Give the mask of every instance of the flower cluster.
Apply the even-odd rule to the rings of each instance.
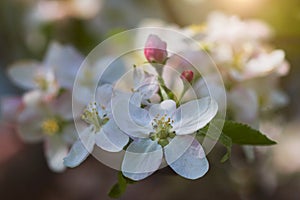
[[[188,49],[177,45],[180,55],[168,49],[169,43],[158,34],[149,34],[144,42],[142,64],[130,63],[132,87],[127,85],[128,79],[121,84],[125,91],[118,87],[122,75],[121,68],[103,72],[103,65],[111,64],[110,58],[100,60],[92,67],[78,70],[83,61],[83,56],[71,47],[52,43],[43,62],[29,61],[16,63],[9,68],[8,74],[13,81],[27,91],[21,98],[7,100],[2,107],[7,118],[13,119],[16,129],[24,140],[30,142],[44,141],[46,158],[51,169],[58,172],[62,171],[67,167],[76,167],[98,148],[111,153],[123,152],[120,169],[123,178],[139,181],[149,176],[162,167],[168,166],[181,176],[188,179],[198,179],[208,172],[209,164],[202,143],[201,137],[219,111],[228,111],[227,119],[245,123],[257,129],[262,111],[280,107],[286,104],[287,98],[278,87],[278,78],[288,73],[289,66],[282,50],[275,50],[267,44],[267,40],[271,35],[271,29],[262,22],[250,20],[246,21],[214,12],[209,18],[205,26],[193,26],[176,30],[188,36],[199,45]],[[260,144],[269,145],[275,143],[257,131],[242,124],[230,122],[226,126],[234,126],[221,132],[231,143],[250,145]],[[72,95],[74,101],[86,107],[81,113],[72,112]],[[234,140],[241,137],[235,133],[246,130],[250,135],[243,140]],[[228,107],[223,103],[222,94],[226,88]],[[74,120],[81,123],[82,130],[75,130]],[[215,94],[210,94],[206,84],[208,79]],[[221,74],[214,73],[212,64]],[[76,92],[73,87],[76,78],[77,83]],[[202,66],[200,72],[194,63]],[[99,71],[105,76],[99,80]],[[235,132],[228,135],[227,130]],[[223,81],[219,81],[220,74]],[[209,62],[210,57],[214,62]],[[257,141],[252,139],[257,137]]]
[[[5,108],[4,117],[12,116],[10,118],[14,120],[15,126],[22,139],[27,142],[37,142],[43,140],[45,148],[45,154],[50,168],[54,171],[59,172],[64,170],[63,158],[67,155],[69,147],[76,139],[76,133],[73,118],[78,116],[73,116],[72,111],[72,95],[71,93],[76,74],[83,60],[83,56],[70,46],[64,46],[53,42],[50,46],[45,58],[42,62],[32,61],[24,61],[15,63],[9,68],[8,73],[9,77],[18,85],[26,90],[23,96],[18,99],[18,104],[15,103],[17,99],[9,99],[3,103],[2,107]],[[19,105],[16,107],[11,105]]]
[[[193,31],[192,37],[196,39],[209,54],[221,73],[224,83],[226,87],[228,107],[232,119],[247,123],[255,127],[259,125],[260,116],[262,111],[279,108],[287,104],[288,99],[284,93],[279,88],[279,78],[287,74],[289,70],[289,65],[285,58],[285,54],[283,50],[273,49],[268,42],[272,35],[272,31],[270,27],[262,21],[256,20],[242,20],[236,16],[228,16],[222,13],[215,12],[210,14],[206,23],[202,29],[190,27]]]
[[[171,28],[193,39],[198,42],[201,48],[197,49],[182,50],[185,57],[189,62],[176,55],[171,57],[167,62],[170,66],[177,66],[175,70],[192,70],[191,62],[200,63],[200,57],[203,66],[208,72],[212,64],[216,65],[223,79],[223,83],[217,82],[218,74],[212,73],[204,78],[214,81],[215,98],[219,104],[217,90],[222,92],[221,88],[225,85],[227,100],[227,107],[228,119],[236,120],[250,125],[258,129],[261,118],[262,112],[275,110],[284,106],[288,103],[288,99],[286,95],[279,87],[279,79],[289,72],[289,64],[285,58],[285,52],[280,49],[275,49],[269,42],[273,35],[272,29],[264,22],[257,20],[243,20],[236,16],[229,16],[220,12],[213,12],[208,17],[205,23],[181,28],[179,28],[156,21],[142,24],[142,26],[151,26],[160,24],[163,27]],[[195,91],[204,95],[208,93],[204,86],[206,81],[200,80],[193,85]],[[213,62],[207,61],[203,58],[203,54],[207,54]]]

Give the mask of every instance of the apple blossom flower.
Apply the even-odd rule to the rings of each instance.
[[[209,42],[224,43],[230,44],[232,46],[240,45],[241,43],[261,41],[267,39],[271,37],[272,32],[268,25],[261,21],[257,20],[242,20],[237,16],[229,16],[224,14],[220,12],[212,12],[208,17],[207,22],[206,37],[204,40]]]
[[[33,91],[27,93],[23,98],[24,108],[17,118],[17,129],[22,139],[26,142],[35,142],[44,141],[44,149],[48,164],[51,169],[56,172],[60,172],[64,170],[63,159],[67,154],[69,145],[74,141],[75,135],[75,129],[73,121],[72,108],[71,110],[72,102],[71,95],[69,92],[65,92],[56,98],[46,102],[40,98],[38,91]]]
[[[214,12],[208,17],[207,26],[204,37],[200,39],[200,42],[210,44],[209,52],[217,66],[219,67],[225,81],[232,79],[239,81],[242,81],[258,77],[266,76],[273,73],[276,73],[281,76],[286,74],[289,69],[288,63],[285,60],[285,56],[283,50],[276,50],[270,51],[264,46],[266,39],[271,37],[272,33],[271,29],[264,23],[258,20],[242,20],[236,16],[228,16],[218,12]]]
[[[157,63],[164,64],[164,63],[166,60],[168,55],[167,50],[166,51],[167,46],[166,42],[162,41],[157,35],[150,34],[146,42],[144,50],[144,54],[147,60],[151,63]]]
[[[129,137],[120,130],[116,125],[111,115],[110,100],[113,90],[112,86],[108,84],[104,84],[98,88],[99,98],[97,98],[98,102],[90,103],[85,110],[82,116],[82,118],[88,125],[83,131],[79,133],[79,138],[73,145],[68,155],[64,159],[64,165],[68,167],[75,167],[81,164],[88,156],[92,152],[94,148],[95,144],[99,147],[109,152],[118,152],[122,150],[124,146],[128,143]]]
[[[76,74],[83,60],[83,56],[78,53],[75,49],[70,46],[63,46],[55,42],[50,45],[45,58],[42,62],[33,61],[19,62],[12,65],[8,70],[8,74],[12,81],[22,88],[32,90],[38,90],[46,96],[56,96],[61,88],[68,89],[72,89]]]
[[[244,66],[240,69],[236,70],[232,68],[231,73],[232,77],[238,80],[244,80],[258,77],[265,76],[269,74],[275,73],[281,76],[286,74],[290,68],[285,60],[285,55],[284,51],[280,50],[273,50],[272,52],[268,53],[261,53],[245,62]]]
[[[176,109],[176,103],[172,100],[166,100],[158,104],[154,104],[147,110],[134,105],[128,105],[129,100],[126,96],[121,97],[117,95],[114,100],[113,114],[116,122],[120,129],[135,139],[127,148],[122,165],[122,171],[125,176],[133,180],[141,180],[147,177],[157,170],[161,164],[164,157],[169,166],[177,173],[182,176],[189,179],[195,179],[204,175],[208,169],[208,162],[206,159],[204,151],[198,141],[194,139],[193,134],[198,130],[210,122],[217,112],[217,104],[212,98],[205,98],[191,101],[182,105]]]
[[[74,17],[86,19],[95,17],[99,12],[101,8],[102,2],[101,0],[79,0],[63,1],[59,1],[55,0],[50,2],[48,1],[42,0],[37,2],[33,6],[32,11],[29,17],[36,21],[41,22],[50,22],[59,20],[71,17]]]

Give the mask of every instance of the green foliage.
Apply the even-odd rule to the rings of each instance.
[[[231,138],[232,142],[232,143],[242,145],[272,145],[277,143],[275,142],[259,131],[252,128],[248,125],[232,121],[225,121],[222,133]]]
[[[207,126],[197,132],[197,139],[200,140],[204,137],[206,136],[213,140],[218,140],[221,144],[225,146],[227,151],[225,155],[222,157],[221,161],[222,163],[226,161],[230,158],[231,152],[232,144],[245,145],[272,145],[277,143],[275,142],[259,131],[252,128],[248,125],[237,122],[231,121],[225,121],[224,124],[221,134],[219,136],[220,131],[218,127],[213,123],[210,123],[210,126]],[[210,127],[210,129],[207,128]]]

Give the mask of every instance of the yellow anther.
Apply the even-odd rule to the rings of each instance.
[[[45,134],[49,135],[53,135],[59,132],[60,128],[60,126],[58,120],[54,119],[48,119],[44,121],[43,121],[42,125],[42,129]]]

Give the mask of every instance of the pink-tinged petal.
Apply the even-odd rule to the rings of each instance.
[[[35,74],[38,70],[39,69],[41,64],[34,61],[22,61],[24,62],[20,62],[16,63],[9,67],[8,71],[8,75],[14,83],[21,87],[25,89],[32,89],[36,87],[36,85],[34,81]]]
[[[172,100],[166,100],[158,104],[154,104],[150,107],[149,112],[151,118],[159,117],[160,118],[164,116],[170,117],[176,110],[176,103]]]
[[[277,72],[280,76],[284,76],[288,74],[290,69],[290,64],[286,61],[285,61],[277,68]]]
[[[184,104],[179,107],[171,118],[174,119],[173,130],[177,132],[175,133],[178,135],[182,135],[191,134],[208,124],[214,117],[216,114],[218,110],[218,105],[216,101],[211,98],[208,97],[200,99],[191,101]]]
[[[284,51],[280,50],[275,50],[268,54],[266,54],[264,53],[259,55],[258,57],[252,59],[246,64],[245,69],[245,73],[244,78],[250,78],[259,76],[263,76],[274,71],[275,71],[281,66],[284,61],[285,55]]]
[[[256,39],[261,40],[267,39],[271,37],[273,33],[271,29],[267,24],[262,21],[256,20],[251,20],[247,21],[248,30],[256,30],[254,31],[249,31],[249,34],[253,36],[252,37]]]
[[[161,63],[161,64],[165,62],[168,54],[166,49],[167,47],[167,46],[166,42],[162,41],[157,35],[154,35],[150,34],[146,42],[144,50],[144,54],[146,58],[149,62]]]
[[[63,87],[72,89],[77,72],[78,71],[80,66],[84,59],[84,57],[75,49],[71,46],[66,45],[62,45],[56,42],[54,42],[50,44],[48,51],[43,63],[46,67],[54,69],[55,76],[59,83],[59,85]]]
[[[39,104],[41,104],[44,99],[45,95],[43,95],[43,93],[39,90],[33,90],[31,91],[30,91],[24,94],[23,97],[22,101],[23,101],[25,107],[34,107]]]
[[[80,135],[80,138],[75,142],[71,148],[70,152],[68,154],[64,159],[64,165],[71,168],[76,167],[82,163],[89,155],[93,150],[94,149],[95,139],[95,134],[92,130],[91,127],[87,127]]]
[[[112,119],[111,119],[102,128],[99,133],[96,134],[96,139],[95,137],[96,143],[96,145],[104,150],[108,151],[109,152],[117,152],[121,151],[124,147],[124,146],[128,144],[129,139],[128,135],[127,135],[120,130]]]
[[[45,141],[45,155],[50,169],[55,172],[61,172],[65,170],[65,167],[63,163],[64,162],[63,159],[67,156],[68,152],[68,148],[66,143],[62,140],[60,136],[56,135],[48,137],[47,137]]]
[[[202,147],[197,140],[194,139],[190,144],[189,146],[180,157],[175,160],[174,157],[174,153],[172,150],[175,148],[165,148],[165,158],[170,167],[178,174],[183,177],[185,178],[194,180],[199,178],[206,174],[209,168],[209,164],[206,158],[205,153]],[[186,140],[185,137],[190,137],[187,139],[190,143],[189,139],[194,137],[186,136],[182,136],[181,140]],[[180,142],[179,140],[178,138],[178,142]]]
[[[11,121],[16,121],[17,115],[21,112],[24,107],[24,105],[21,97],[4,97],[1,101],[0,105],[1,107],[1,113],[2,119],[7,120],[13,122]]]
[[[155,142],[149,139],[139,139],[141,140],[134,141],[129,145],[127,149],[123,160],[122,167],[122,173],[127,177],[131,179],[136,181],[141,180],[147,177],[153,173],[158,169],[161,164],[163,155],[162,147]]]

